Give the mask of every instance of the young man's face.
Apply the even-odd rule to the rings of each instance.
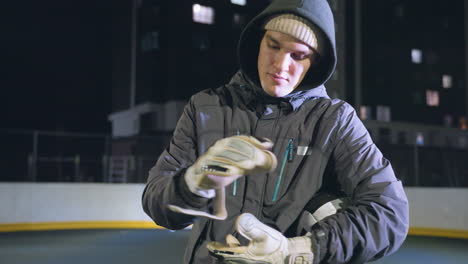
[[[289,35],[274,31],[266,31],[260,45],[260,49],[258,59],[258,71],[262,89],[268,94],[275,97],[283,97],[294,91],[301,82],[312,64],[312,59],[313,51],[309,46],[297,39]]]

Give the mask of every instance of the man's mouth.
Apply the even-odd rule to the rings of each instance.
[[[269,74],[273,80],[280,82],[284,82],[287,81],[287,78],[284,77],[278,74],[273,74],[269,73]]]

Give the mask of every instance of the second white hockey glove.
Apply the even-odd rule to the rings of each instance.
[[[310,237],[306,236],[291,238],[286,238],[278,231],[262,223],[253,214],[245,213],[238,217],[236,224],[236,230],[251,242],[246,246],[241,246],[238,240],[230,234],[226,238],[226,244],[215,242],[208,243],[207,248],[212,254],[221,259],[226,263],[259,264],[313,264],[312,242]]]

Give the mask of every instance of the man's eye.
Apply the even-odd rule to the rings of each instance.
[[[276,50],[280,49],[279,48],[278,46],[273,45],[269,45],[268,44],[269,48]]]
[[[298,54],[292,53],[291,55],[291,59],[292,58],[295,60],[303,60],[307,58],[308,56],[308,54]]]

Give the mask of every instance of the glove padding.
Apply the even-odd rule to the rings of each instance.
[[[241,246],[239,242],[234,236],[230,235],[226,236],[226,244],[215,242],[208,243],[207,247],[211,254],[227,263],[258,264],[313,264],[312,242],[310,237],[306,236],[291,238],[286,238],[278,231],[262,223],[251,214],[245,213],[238,217],[236,224],[236,230],[251,242],[246,246]]]
[[[202,216],[214,219],[225,219],[227,216],[225,205],[225,192],[224,188],[240,177],[254,173],[273,171],[277,165],[277,160],[274,154],[268,150],[274,145],[269,139],[262,142],[255,138],[250,136],[239,135],[226,138],[217,141],[214,145],[209,148],[207,152],[200,156],[194,164],[188,168],[184,176],[186,182],[189,188],[193,193],[206,198],[211,198],[215,197],[214,206],[214,215],[208,213],[190,209],[186,209],[172,205],[168,205],[171,210],[185,214]]]
[[[266,172],[275,169],[277,163],[275,155],[269,151],[273,145],[271,141],[267,141],[261,142],[254,137],[241,135],[243,136],[234,136],[222,139],[218,141],[190,167],[185,174],[185,178],[189,185],[194,184],[198,190],[221,189],[228,185],[238,178],[245,175],[257,172]]]

